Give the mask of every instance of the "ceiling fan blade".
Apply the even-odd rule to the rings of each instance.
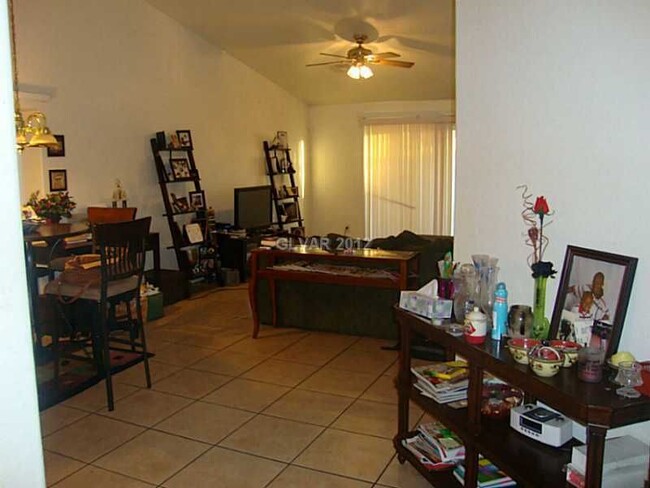
[[[316,66],[330,65],[345,64],[349,64],[345,61],[333,61],[331,62],[326,62],[318,63],[306,64],[305,66],[309,67]]]
[[[383,52],[385,53],[381,53],[371,54],[366,57],[370,60],[381,59],[397,57],[400,57],[400,55],[396,53],[392,52]]]
[[[375,61],[369,61],[373,64],[376,64],[388,66],[407,68],[411,68],[416,63],[412,62],[403,61],[391,60],[380,59]]]
[[[327,53],[322,53],[321,51],[320,55],[333,57],[345,59],[348,59],[348,57],[346,56],[339,55]]]

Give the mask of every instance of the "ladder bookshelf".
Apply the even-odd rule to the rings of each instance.
[[[188,282],[207,280],[212,281],[216,279],[218,271],[218,254],[212,231],[212,225],[207,216],[207,206],[196,166],[192,148],[178,148],[162,147],[157,139],[152,138],[150,142],[156,168],[165,211],[163,215],[168,223],[173,244],[166,247],[174,250],[179,270],[183,272]],[[202,195],[202,206],[192,205],[192,201],[185,193],[189,187],[191,194]]]
[[[300,207],[300,190],[296,181],[296,171],[291,159],[291,149],[283,147],[264,141],[263,145],[265,156],[266,170],[272,190],[273,207],[275,212],[274,223],[280,231],[284,231],[300,236],[304,235],[304,221]]]

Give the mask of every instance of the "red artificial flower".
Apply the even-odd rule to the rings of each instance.
[[[547,202],[544,196],[538,196],[535,203],[533,208],[533,212],[541,216],[550,214],[550,210]]]

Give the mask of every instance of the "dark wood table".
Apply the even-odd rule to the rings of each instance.
[[[270,283],[273,325],[277,325],[276,281],[292,281],[353,286],[358,286],[404,290],[417,288],[419,265],[419,252],[393,251],[374,249],[355,249],[337,252],[330,252],[319,248],[302,245],[284,249],[256,249],[251,252],[251,276],[249,284],[249,298],[254,320],[253,338],[257,337],[259,330],[259,319],[256,296],[259,280],[266,279]],[[337,266],[359,266],[371,270],[391,268],[395,271],[394,276],[384,277],[316,272],[305,270],[290,270],[273,268],[276,264],[296,262],[301,261]]]
[[[45,242],[50,248],[55,249],[65,238],[79,235],[90,232],[89,224],[85,223],[65,223],[49,224],[45,223],[39,225],[32,231],[23,235],[25,247],[26,265],[29,295],[30,313],[30,318],[34,332],[35,332],[40,346],[40,338],[39,329],[35,323],[36,319],[36,303],[38,299],[38,275],[34,258],[34,242]]]
[[[401,343],[398,388],[398,433],[393,440],[401,462],[408,460],[435,486],[460,486],[449,472],[429,472],[402,446],[401,440],[409,436],[409,401],[413,401],[428,413],[438,419],[462,438],[466,447],[466,486],[476,486],[478,453],[483,454],[522,486],[558,487],[565,486],[563,466],[570,461],[571,450],[555,448],[528,438],[510,428],[507,421],[497,421],[483,418],[480,411],[482,398],[483,373],[488,372],[525,391],[528,396],[539,400],[568,417],[587,427],[587,447],[586,487],[601,487],[603,456],[606,433],[608,429],[650,420],[650,398],[643,396],[637,399],[622,398],[616,394],[616,386],[605,380],[595,384],[578,380],[576,367],[562,368],[558,374],[549,378],[538,377],[527,365],[516,363],[505,346],[505,341],[494,341],[488,336],[484,344],[474,346],[431,325],[430,321],[396,307],[395,313],[401,330]],[[426,337],[467,360],[469,368],[468,408],[457,410],[424,397],[413,385],[409,345],[416,334]]]

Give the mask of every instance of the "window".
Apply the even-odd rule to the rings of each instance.
[[[455,168],[455,129],[453,123],[414,123],[410,124],[371,124],[365,126],[364,139],[364,157],[366,237],[371,238],[395,235],[406,229],[418,234],[453,235],[454,180]]]

